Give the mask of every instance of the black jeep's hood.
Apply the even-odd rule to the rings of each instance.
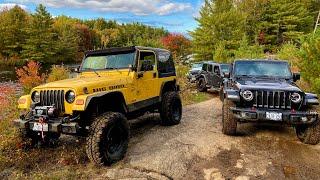
[[[242,90],[246,89],[251,90],[267,90],[284,91],[288,91],[303,92],[291,81],[275,79],[277,80],[273,79],[254,80],[250,79],[250,80],[243,79],[241,80],[236,81],[236,84],[235,84],[239,90]]]

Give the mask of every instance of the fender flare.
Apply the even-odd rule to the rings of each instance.
[[[122,98],[123,103],[122,101],[122,103],[124,107],[123,107],[126,113],[127,111],[128,113],[128,108],[124,97],[122,92],[118,91],[113,91],[111,92],[101,92],[97,93],[87,96],[85,105],[84,109],[86,110],[88,107],[90,103],[93,98],[98,98],[108,95],[117,94],[121,96]]]

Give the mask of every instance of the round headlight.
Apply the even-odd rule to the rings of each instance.
[[[40,101],[40,93],[36,91],[34,91],[31,96],[32,101],[35,103],[39,103]]]
[[[248,101],[252,101],[253,99],[253,95],[252,91],[246,90],[242,92],[241,95],[242,96],[244,100]]]
[[[70,91],[67,92],[65,96],[67,102],[69,103],[73,103],[75,99],[75,93],[74,92],[70,90]]]
[[[292,94],[291,95],[290,100],[294,103],[300,103],[302,100],[302,98],[300,94],[298,93],[294,93]]]

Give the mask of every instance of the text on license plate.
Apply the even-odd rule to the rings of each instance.
[[[282,119],[282,113],[270,112],[266,112],[266,119],[277,121],[281,121]]]
[[[48,124],[44,123],[34,123],[33,130],[34,131],[43,131],[47,132],[48,130]]]

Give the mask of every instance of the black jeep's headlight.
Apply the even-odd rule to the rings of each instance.
[[[31,96],[32,101],[35,103],[39,103],[40,101],[40,93],[38,91],[34,91]]]
[[[242,92],[241,91],[241,96],[242,96],[244,100],[248,101],[252,101],[253,99],[253,95],[252,91],[246,90]]]
[[[66,101],[69,103],[73,103],[75,100],[75,92],[71,90],[67,92],[65,96]]]
[[[290,99],[293,103],[297,103],[296,104],[301,102],[302,100],[302,98],[300,94],[298,93],[294,93],[292,94],[291,95]]]

